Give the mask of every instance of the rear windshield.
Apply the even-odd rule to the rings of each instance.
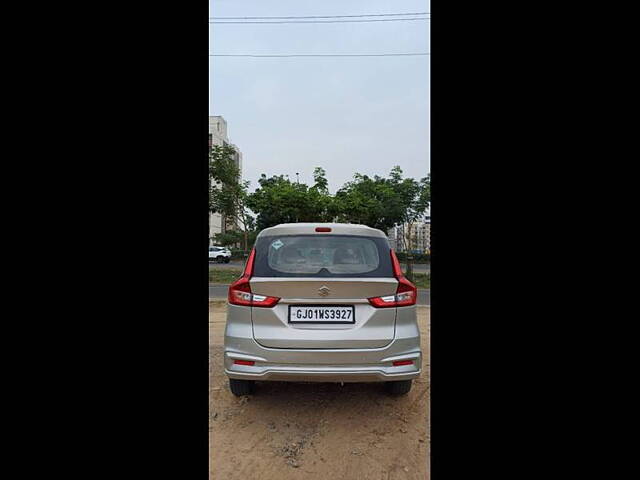
[[[287,235],[262,237],[256,243],[256,256],[254,266],[254,276],[264,277],[391,277],[392,272],[388,242],[386,238],[340,235]]]

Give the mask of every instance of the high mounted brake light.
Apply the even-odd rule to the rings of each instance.
[[[391,259],[394,275],[398,282],[396,294],[382,297],[373,297],[368,299],[369,303],[376,308],[385,308],[407,306],[415,305],[417,301],[417,289],[403,274],[400,264],[394,251],[390,250]]]
[[[279,302],[280,298],[276,297],[253,294],[250,287],[250,279],[253,273],[253,269],[255,258],[255,246],[251,252],[248,259],[242,276],[231,284],[228,291],[228,302],[233,305],[260,307],[273,307]]]
[[[317,232],[330,232],[333,230],[329,227],[316,227],[315,230]]]

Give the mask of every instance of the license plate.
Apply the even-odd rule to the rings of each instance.
[[[355,324],[355,309],[353,305],[342,305],[338,306],[334,305],[289,305],[289,323],[340,324]]]

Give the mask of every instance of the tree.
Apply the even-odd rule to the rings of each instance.
[[[323,193],[328,194],[328,182],[326,178],[326,171],[321,167],[316,167],[313,172],[314,184],[311,188],[318,191]]]
[[[226,246],[232,246],[242,242],[243,235],[242,232],[236,231],[229,231],[221,233],[214,234],[214,240],[217,245]]]
[[[227,202],[228,198],[223,194],[223,187],[232,185],[239,182],[239,172],[235,164],[233,157],[236,153],[234,148],[229,145],[214,145],[209,152],[209,208],[210,212],[223,214],[225,210],[231,210],[230,206]]]
[[[331,204],[331,197],[328,191],[328,183],[325,176],[325,171],[318,166],[314,171],[314,185],[310,187],[302,183],[292,182],[283,175],[267,177],[264,173],[258,181],[260,186],[253,193],[249,194],[246,205],[257,214],[257,226],[259,230],[282,223],[311,222],[327,222],[332,218],[329,212]]]
[[[430,183],[430,173],[419,181],[407,178],[402,180],[402,171],[398,165],[391,170],[391,181],[401,200],[403,207],[402,214],[398,222],[400,226],[401,238],[404,249],[407,253],[407,261],[406,276],[413,281],[413,258],[412,253],[414,249],[415,241],[413,230],[415,223],[424,218],[426,212],[430,205],[431,196]]]
[[[385,232],[401,221],[405,206],[397,188],[393,181],[376,175],[372,178],[366,175],[355,173],[353,181],[346,183],[336,194],[332,212],[336,215],[338,221],[343,222],[364,224],[385,231]]]
[[[407,278],[413,279],[411,250],[413,250],[414,240],[412,236],[412,226],[423,217],[430,204],[430,175],[418,181],[410,178],[402,178],[402,169],[396,165],[390,172],[389,179],[377,175],[372,178],[358,173],[354,174],[354,180],[345,184],[336,194],[332,207],[332,211],[340,222],[358,223],[382,230],[386,232],[394,226],[400,226],[402,244],[407,253]]]
[[[210,183],[209,198],[209,210],[213,213],[219,213],[225,217],[233,219],[235,225],[241,226],[243,234],[244,250],[248,249],[248,230],[253,224],[253,220],[249,214],[246,203],[247,200],[249,181],[241,181],[240,172],[234,161],[235,149],[228,145],[220,146],[216,145],[211,148],[209,156],[209,179]]]
[[[250,233],[255,238],[256,231],[282,223],[313,222],[328,222],[333,221],[363,224],[386,232],[394,226],[399,226],[402,234],[401,239],[402,245],[407,252],[407,276],[412,279],[412,252],[415,239],[412,235],[413,225],[423,217],[430,204],[430,175],[420,180],[402,177],[403,173],[399,165],[392,168],[388,178],[355,174],[353,181],[346,183],[333,197],[329,192],[325,169],[316,166],[313,173],[314,182],[312,186],[291,181],[284,174],[267,177],[264,173],[258,181],[259,187],[251,194],[247,193],[249,182],[240,182],[238,170],[232,160],[233,148],[225,146],[213,148],[210,175],[214,184],[210,198],[210,208],[237,219],[243,225],[245,250],[248,246]],[[233,236],[219,236],[220,242],[232,242]],[[255,222],[249,213],[248,208],[257,214]]]
[[[216,234],[214,236],[215,244],[223,246],[231,246],[239,244],[244,242],[244,238],[245,232],[237,231],[227,231],[227,232]],[[253,246],[255,242],[258,232],[250,227],[247,230],[247,244],[244,250],[250,250]]]

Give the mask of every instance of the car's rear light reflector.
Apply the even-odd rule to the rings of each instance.
[[[316,227],[315,230],[317,232],[330,232],[333,230],[329,227]]]
[[[254,361],[240,360],[236,360],[238,359],[234,360],[234,364],[241,365],[252,366],[256,365]]]
[[[393,366],[398,366],[411,365],[414,363],[413,360],[399,360],[401,361],[396,361],[392,362]]]

